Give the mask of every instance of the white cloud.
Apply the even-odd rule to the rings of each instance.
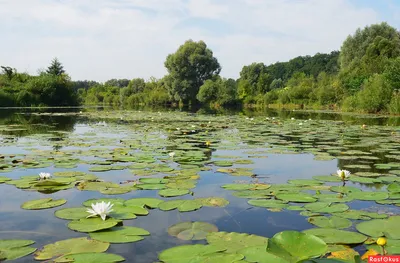
[[[222,75],[229,77],[237,77],[243,65],[258,61],[268,64],[278,61],[284,61],[296,56],[337,50],[346,36],[354,32],[356,28],[377,22],[379,13],[371,8],[360,9],[352,5],[349,0],[228,0],[122,0],[118,1],[106,0],[0,0],[0,18],[2,39],[0,46],[2,51],[1,63],[14,67],[21,71],[26,70],[34,74],[38,68],[46,67],[51,59],[57,55],[73,79],[93,79],[103,81],[112,78],[161,77],[167,72],[164,68],[164,60],[169,53],[174,52],[186,39],[203,40],[213,49],[223,68]],[[206,19],[225,25],[221,28],[205,23]]]

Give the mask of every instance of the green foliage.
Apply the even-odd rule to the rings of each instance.
[[[278,78],[279,79],[275,79],[271,82],[269,90],[270,89],[271,91],[276,89],[283,88],[284,86],[284,81],[283,83],[282,79]]]
[[[220,65],[210,49],[206,45],[203,41],[196,42],[189,40],[182,44],[175,53],[168,55],[165,62],[165,66],[169,73],[168,77],[166,79],[167,88],[172,99],[176,101],[181,101],[185,103],[195,100],[197,94],[200,88],[206,80],[211,79],[215,76],[218,75],[221,69]]]
[[[344,42],[342,46],[339,60],[341,68],[340,71],[340,76],[345,87],[349,91],[353,93],[360,89],[365,80],[374,74],[382,74],[390,60],[400,55],[400,35],[397,30],[386,23],[382,23],[373,25],[357,30],[354,35],[348,37]]]
[[[381,75],[374,75],[364,84],[362,90],[357,94],[358,102],[357,106],[360,110],[365,111],[370,113],[374,113],[386,110],[386,108],[390,101],[393,91],[385,80]]]
[[[232,79],[222,79],[218,77],[213,80],[206,80],[204,84],[201,86],[199,91],[197,95],[198,100],[203,103],[208,103],[216,105],[223,106],[233,105],[237,103],[237,88],[236,81]]]
[[[395,90],[400,91],[400,57],[397,57],[389,62],[385,70],[384,75],[387,81],[388,81],[388,85]]]
[[[60,76],[65,73],[65,70],[64,70],[62,65],[57,58],[54,58],[51,63],[49,67],[47,68],[46,73],[52,75],[56,76]]]
[[[400,91],[393,93],[393,95],[391,99],[390,103],[388,107],[389,112],[392,114],[400,114]]]

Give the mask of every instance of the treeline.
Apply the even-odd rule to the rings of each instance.
[[[239,79],[227,79],[220,76],[221,67],[217,59],[203,41],[195,42],[191,40],[185,42],[175,53],[168,55],[164,64],[168,72],[163,78],[146,80],[139,78],[131,79],[112,79],[103,83],[92,81],[71,81],[65,73],[56,59],[46,71],[34,77],[3,66],[3,73],[0,77],[0,106],[5,106],[5,102],[18,106],[39,105],[53,105],[100,104],[130,106],[141,104],[191,104],[198,103],[215,106],[227,106],[254,105],[274,107],[291,107],[329,109],[375,113],[400,114],[400,33],[385,22],[359,29],[345,40],[340,49],[329,54],[317,54],[313,56],[299,56],[287,62],[280,62],[269,65],[262,63],[255,63],[243,67]],[[62,73],[49,70],[56,65],[62,69]],[[42,95],[51,89],[50,95]]]
[[[19,73],[16,69],[5,66],[1,66],[3,72],[0,76],[0,107],[14,107],[51,106],[73,106],[78,105],[78,100],[76,92],[73,91],[71,79],[65,72],[60,62],[56,59],[54,59],[45,71],[40,72],[38,76],[32,76],[26,73]]]

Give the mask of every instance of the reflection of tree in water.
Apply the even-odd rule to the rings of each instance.
[[[15,125],[15,131],[1,131],[2,134],[15,136],[16,137],[22,137],[35,134],[48,133],[55,130],[62,131],[71,132],[74,130],[74,126],[77,120],[75,116],[36,115],[27,113],[27,114],[19,112],[13,112],[8,110],[6,111],[0,111],[0,125],[8,126],[9,125]],[[58,135],[61,139],[65,137],[65,134],[59,133]]]

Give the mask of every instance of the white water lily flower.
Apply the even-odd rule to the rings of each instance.
[[[172,159],[175,155],[175,152],[170,152],[169,155]]]
[[[349,177],[350,177],[350,173],[351,174],[348,170],[337,170],[337,176],[338,176],[343,180],[344,180]]]
[[[91,205],[92,209],[87,209],[87,212],[91,214],[86,218],[93,217],[98,215],[103,219],[101,220],[105,220],[107,215],[108,214],[114,210],[110,208],[112,208],[113,204],[110,203],[112,202],[105,203],[103,200],[102,202],[93,204],[93,202]]]
[[[42,172],[40,173],[39,174],[40,179],[47,179],[51,178],[51,174],[49,173]]]

